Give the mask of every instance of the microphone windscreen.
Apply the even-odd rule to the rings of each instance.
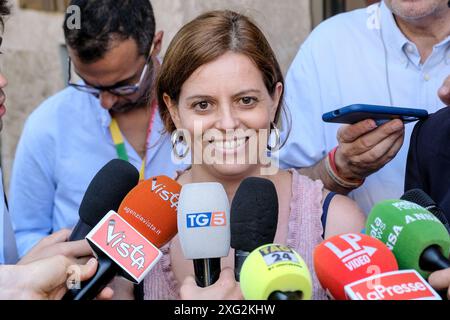
[[[203,259],[224,257],[228,255],[230,246],[230,209],[227,195],[222,185],[218,183],[194,183],[184,185],[181,190],[178,211],[178,229],[181,246],[186,259]]]
[[[357,234],[343,234],[331,238],[324,241],[315,248],[313,255],[315,272],[323,289],[336,300],[346,300],[346,296],[344,288],[346,285],[374,274],[398,270],[397,262],[392,252],[380,241],[367,235]]]
[[[141,182],[129,192],[120,205],[118,213],[122,217],[148,240],[157,247],[160,248],[174,237],[177,232],[177,207],[181,185],[174,180],[166,176],[158,176]]]
[[[129,192],[138,184],[139,178],[139,173],[135,167],[126,161],[115,159],[107,163],[94,177],[90,183],[84,195],[80,205],[79,212],[80,220],[93,228],[110,210],[117,211],[122,201]]]
[[[302,300],[310,300],[312,296],[312,280],[311,275],[306,264],[299,254],[287,246],[275,244],[268,244],[260,247],[251,252],[243,264],[240,275],[240,286],[245,299],[250,300],[268,300],[272,293],[276,292],[289,293],[299,292]]]
[[[425,192],[420,189],[411,189],[406,192],[402,195],[401,200],[409,201],[417,204],[421,206],[426,209],[427,207],[431,206],[435,206],[436,204]]]
[[[278,199],[276,189],[274,185],[270,180],[255,177],[245,178],[238,188],[232,202],[231,207],[230,228],[231,226],[231,246],[235,249],[250,252],[259,247],[266,244],[273,243],[277,227],[278,217]]]
[[[449,257],[450,245],[450,237],[447,231],[440,221],[431,213],[417,204],[408,201],[400,200],[386,200],[375,205],[372,209],[368,217],[366,224],[367,233],[373,237],[381,240],[394,254],[398,262],[400,269],[413,269],[419,272],[424,278],[428,277],[430,273],[420,267],[420,258],[425,249],[431,246],[439,247],[442,253],[445,257]]]
[[[446,217],[444,212],[437,205],[431,197],[421,189],[411,189],[404,194],[400,199],[412,202],[417,204],[423,207],[428,210],[439,219],[440,222],[445,226],[450,234],[450,228],[448,220]]]

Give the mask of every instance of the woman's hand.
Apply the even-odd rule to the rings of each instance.
[[[210,286],[205,288],[198,287],[193,276],[190,276],[185,279],[180,289],[180,295],[182,300],[244,300],[239,283],[235,281],[233,269],[225,268],[221,271],[220,277],[217,282]]]

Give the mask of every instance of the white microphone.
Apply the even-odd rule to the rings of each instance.
[[[184,185],[181,190],[178,206],[178,232],[183,253],[186,259],[193,259],[196,282],[199,286],[204,287],[211,285],[217,281],[220,275],[220,258],[228,256],[230,247],[230,207],[227,195],[222,185],[218,183],[195,183]]]

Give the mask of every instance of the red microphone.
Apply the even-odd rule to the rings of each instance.
[[[120,215],[147,239],[159,248],[163,246],[177,234],[177,209],[181,186],[174,180],[166,176],[158,176],[142,182],[137,185],[123,200],[118,210],[118,214]]]
[[[313,256],[314,260],[314,269],[321,285],[331,297],[337,300],[347,300],[344,287],[349,284],[376,274],[398,270],[398,264],[392,252],[379,240],[363,234],[343,234],[331,238],[323,242],[315,248]]]
[[[135,283],[140,283],[162,255],[158,248],[170,241],[177,234],[177,209],[179,194],[182,188],[177,182],[165,176],[158,176],[142,182],[130,191],[121,204],[117,213],[113,211],[107,214],[87,236],[87,240],[98,257],[99,265],[97,272],[77,294],[74,300],[85,300],[92,299],[119,273]]]

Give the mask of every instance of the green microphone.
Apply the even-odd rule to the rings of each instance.
[[[448,259],[450,251],[450,237],[445,227],[434,215],[424,208],[412,202],[401,200],[386,200],[375,205],[372,209],[368,217],[366,225],[366,233],[373,237],[382,241],[394,254],[396,258],[400,269],[413,269],[419,272],[424,278],[428,278],[431,272],[448,268],[450,267],[450,262]]]

